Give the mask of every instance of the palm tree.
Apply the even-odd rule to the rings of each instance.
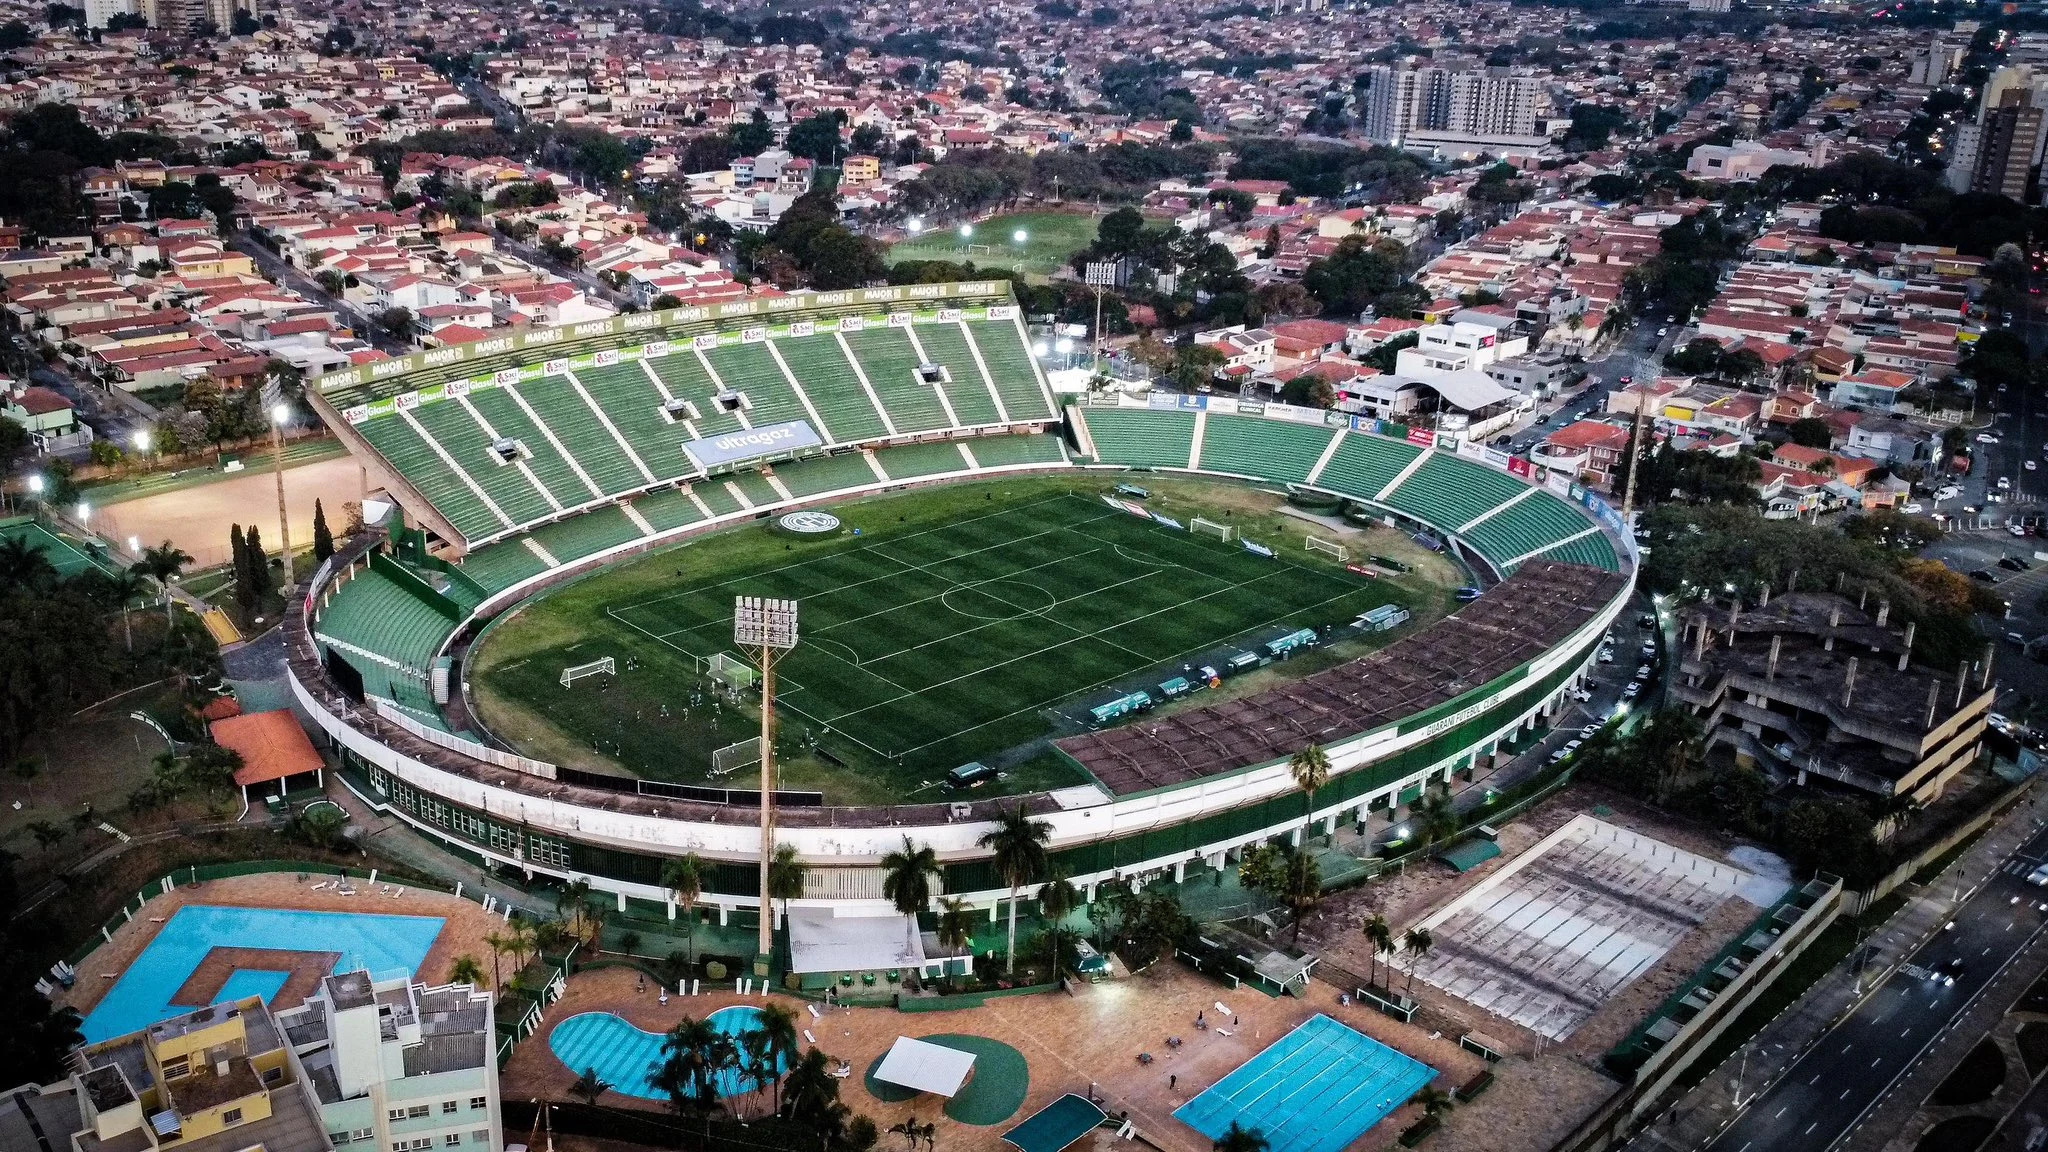
[[[755,1092],[763,1092],[776,1080],[775,1063],[769,1049],[769,1042],[765,1033],[755,1030],[740,1034],[737,1041],[737,1067],[747,1080],[753,1084]]]
[[[496,988],[501,986],[502,980],[500,965],[501,958],[515,950],[515,944],[510,934],[493,931],[485,935],[484,942],[491,951],[493,958],[493,971],[492,986]]]
[[[1312,823],[1315,795],[1329,780],[1331,769],[1330,762],[1326,752],[1317,744],[1311,743],[1294,754],[1290,760],[1290,769],[1294,780],[1305,793],[1305,823]]]
[[[614,1086],[599,1077],[594,1067],[587,1067],[570,1087],[569,1092],[583,1101],[586,1106],[594,1106],[597,1100]]]
[[[479,960],[473,955],[465,954],[456,958],[451,967],[449,975],[449,983],[462,984],[474,987],[483,983],[483,975]]]
[[[695,919],[694,906],[702,894],[702,862],[694,852],[666,861],[661,876],[661,884],[684,909],[685,919],[686,958],[693,948]]]
[[[1047,922],[1047,928],[1052,937],[1050,953],[1054,969],[1055,981],[1059,976],[1059,968],[1064,954],[1060,946],[1061,938],[1065,931],[1063,920],[1082,904],[1081,893],[1071,882],[1063,868],[1054,865],[1046,882],[1040,886],[1038,897],[1041,914]]]
[[[1412,1098],[1411,1102],[1421,1104],[1427,1116],[1436,1117],[1453,1107],[1455,1101],[1449,1094],[1433,1087],[1425,1087]]]
[[[1212,1152],[1268,1152],[1270,1144],[1267,1138],[1256,1129],[1247,1129],[1234,1119],[1224,1133],[1212,1142]]]
[[[972,943],[972,914],[959,898],[946,897],[941,899],[936,928],[937,939],[941,946],[951,952],[966,951]]]
[[[754,1030],[748,1034],[761,1036],[767,1059],[768,1076],[776,1085],[776,1111],[780,1113],[780,1073],[785,1069],[794,1066],[799,1053],[797,1020],[790,1009],[777,1002],[770,1002],[762,1005]]]
[[[121,610],[124,630],[124,651],[133,653],[132,626],[130,612],[132,603],[144,590],[143,577],[131,569],[118,572],[109,577],[107,587],[109,596],[119,604]]]
[[[57,575],[56,569],[43,551],[30,545],[24,537],[11,537],[0,541],[0,586],[39,586],[54,581]]]
[[[1433,935],[1427,928],[1414,927],[1407,930],[1402,936],[1402,950],[1412,958],[1408,964],[1407,977],[1404,994],[1411,994],[1416,965],[1429,952],[1433,945]]]
[[[1390,951],[1392,936],[1390,927],[1383,915],[1376,913],[1362,925],[1362,932],[1371,947],[1369,978],[1368,983],[1376,983],[1378,957],[1385,951]]]
[[[1427,790],[1417,807],[1417,820],[1424,848],[1455,833],[1458,826],[1458,819],[1448,785],[1444,785]]]
[[[1320,899],[1322,884],[1319,868],[1313,856],[1305,851],[1295,849],[1287,852],[1280,871],[1278,896],[1292,911],[1294,919],[1292,937],[1297,944],[1306,917]]]
[[[663,1039],[660,1057],[651,1070],[654,1084],[668,1095],[672,1106],[679,1114],[694,1109],[704,1114],[708,1133],[709,1113],[718,1100],[718,1076],[736,1063],[737,1051],[732,1038],[709,1023],[686,1015]]]
[[[1050,825],[1043,821],[1030,820],[1020,802],[1005,812],[999,819],[996,826],[978,839],[979,846],[992,850],[995,869],[1010,888],[1006,954],[1006,974],[1014,971],[1017,905],[1020,889],[1045,869],[1048,859],[1046,845],[1050,838]]]
[[[794,845],[779,844],[769,865],[768,894],[771,900],[780,899],[783,903],[783,916],[786,921],[790,901],[804,895],[808,865],[800,859]],[[763,915],[769,914],[769,910],[763,909]]]
[[[935,851],[930,845],[919,847],[906,834],[902,850],[889,852],[882,860],[883,875],[882,894],[891,901],[898,912],[910,916],[926,911],[930,905],[933,892],[933,879],[941,875]]]
[[[192,562],[193,557],[166,540],[162,544],[144,551],[131,570],[154,579],[159,585],[166,614],[167,628],[172,625],[171,609],[172,601],[168,592],[169,582],[177,577],[186,565]]]

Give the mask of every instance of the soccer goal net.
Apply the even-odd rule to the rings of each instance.
[[[755,737],[713,750],[711,775],[715,778],[721,778],[743,768],[758,765],[761,761],[759,737]]]
[[[730,690],[736,691],[750,688],[757,682],[758,676],[754,668],[739,658],[729,653],[719,652],[711,658],[708,670],[710,677]]]
[[[1190,523],[1190,530],[1197,534],[1212,536],[1227,543],[1236,538],[1236,530],[1231,526],[1201,518],[1193,518]]]
[[[1306,538],[1306,547],[1308,551],[1326,554],[1341,563],[1349,560],[1348,550],[1333,541],[1318,538],[1311,535]]]
[[[614,657],[608,656],[583,664],[564,666],[560,676],[560,684],[566,689],[580,679],[597,674],[616,675],[616,666]]]

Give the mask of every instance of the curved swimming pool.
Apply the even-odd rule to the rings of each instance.
[[[667,1095],[655,1086],[653,1073],[661,1059],[664,1033],[644,1031],[618,1016],[601,1012],[586,1012],[560,1022],[549,1035],[549,1047],[558,1060],[578,1075],[590,1068],[616,1092],[644,1099],[665,1100]],[[706,1019],[715,1030],[735,1038],[757,1029],[762,1013],[758,1007],[741,1005],[717,1010]],[[736,1070],[721,1071],[716,1082],[718,1097],[729,1098],[754,1090],[755,1084]],[[778,1073],[789,1069],[786,1058],[779,1062]]]

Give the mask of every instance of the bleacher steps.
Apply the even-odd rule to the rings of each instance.
[[[894,480],[888,475],[881,465],[873,450],[864,448],[860,451],[870,469],[880,482],[890,483]]]
[[[770,340],[763,344],[809,416],[814,429],[822,439],[831,440],[830,430],[774,342]]]
[[[763,471],[759,475],[784,501],[793,501],[797,498],[786,486],[782,480],[771,472]]]
[[[339,649],[346,653],[366,659],[410,676],[418,677],[422,674],[417,670],[409,668],[388,656],[383,655],[316,630],[315,635],[318,641],[333,648]]]
[[[717,515],[703,499],[695,493],[693,486],[685,493],[694,505],[702,514],[706,522],[715,519]]]
[[[1539,489],[1530,486],[1514,497],[1490,509],[1460,526],[1457,531],[1462,533],[1498,514],[1534,496]]]
[[[1587,537],[1597,534],[1600,530],[1597,526],[1591,526],[1570,536],[1552,542],[1513,558],[1505,563],[1509,567],[1518,566],[1529,559],[1554,550]]]
[[[1207,410],[1198,410],[1195,415],[1195,419],[1191,440],[1187,468],[1192,471],[1199,470],[1201,454],[1206,428]]]
[[[960,327],[966,346],[978,369],[993,399],[1000,417],[1005,423],[1009,422],[1009,417],[999,391],[993,383],[993,377],[989,370],[970,329],[964,321],[959,321]],[[1030,343],[1026,339],[1027,354]],[[1057,411],[1056,407],[1050,410]]]
[[[475,496],[508,528],[515,526],[515,521],[498,506],[481,486],[408,410],[399,409],[398,414],[411,428],[435,453],[456,477],[469,487]]]
[[[565,511],[564,507],[531,470],[523,459],[512,464],[544,500],[556,511]],[[488,441],[494,443],[503,438],[500,434],[466,396],[455,398],[455,402],[467,412],[483,431]]]
[[[1346,434],[1346,430],[1339,428],[1303,481],[1310,486],[1316,484],[1320,476],[1337,452]]]
[[[725,391],[728,387],[701,349],[692,347],[691,354],[695,355],[714,385],[716,393]],[[749,406],[743,399],[741,406],[733,410],[732,414],[743,427],[750,430],[753,426],[747,414]],[[716,405],[715,395],[711,402]]]
[[[1390,493],[1396,490],[1421,468],[1435,453],[1435,449],[1426,449],[1420,453],[1391,481],[1375,495],[1375,501],[1384,502]]]
[[[970,470],[978,470],[982,467],[971,451],[968,443],[961,441],[958,446],[961,454],[965,459]]]
[[[630,503],[619,505],[622,511],[628,519],[634,523],[645,536],[654,536],[658,534],[657,529]]]
[[[1023,321],[1023,310],[1019,307],[1011,319],[1021,347],[1026,350],[1027,358],[1047,411],[1056,413],[1059,407],[1036,356],[1030,354],[1031,340]]]
[[[752,510],[755,506],[753,502],[737,484],[729,480],[723,482],[724,489],[737,500],[743,509]]]
[[[544,437],[555,449],[575,475],[587,486],[593,497],[603,498],[606,494],[556,436],[545,420],[530,405],[516,387],[503,389]]]
[[[943,386],[939,385],[932,385],[950,425],[957,428],[963,426]],[[922,345],[915,336],[915,325],[901,329],[911,346],[919,364],[936,363],[929,358]]]
[[[522,538],[522,545],[550,568],[560,567],[561,563],[536,540],[530,536]]]
[[[1086,423],[1084,410],[1077,406],[1070,406],[1067,410],[1069,417],[1069,423],[1075,434],[1081,454],[1092,462],[1099,462],[1100,458],[1092,439],[1092,435]]]
[[[565,373],[565,377],[576,394],[591,410],[597,419],[613,438],[626,456],[651,484],[657,479],[651,470],[580,381],[571,373]]]
[[[834,331],[833,336],[843,354],[846,358],[856,377],[891,437],[898,436],[898,431],[885,407],[880,400],[858,359],[845,339],[842,332]]]

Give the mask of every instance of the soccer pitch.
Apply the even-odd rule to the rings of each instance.
[[[1037,736],[1053,725],[1040,712],[1123,677],[1187,660],[1232,637],[1267,626],[1301,627],[1341,622],[1386,600],[1385,591],[1341,570],[1306,568],[1165,528],[1081,496],[1057,496],[608,608],[608,615],[627,628],[697,659],[731,649],[733,599],[737,594],[793,598],[801,601],[801,643],[780,665],[779,701],[786,723],[807,724],[825,746],[849,742],[884,761],[936,772]]]
[[[1044,276],[1059,270],[1073,253],[1089,245],[1096,238],[1099,217],[1085,213],[1033,212],[997,216],[973,225],[973,236],[964,239],[958,235],[957,226],[935,229],[915,239],[899,242],[889,247],[888,260],[892,263],[914,260],[970,261],[980,268],[1009,270]],[[1026,242],[1019,246],[1013,236],[1020,228],[1027,234]]]

